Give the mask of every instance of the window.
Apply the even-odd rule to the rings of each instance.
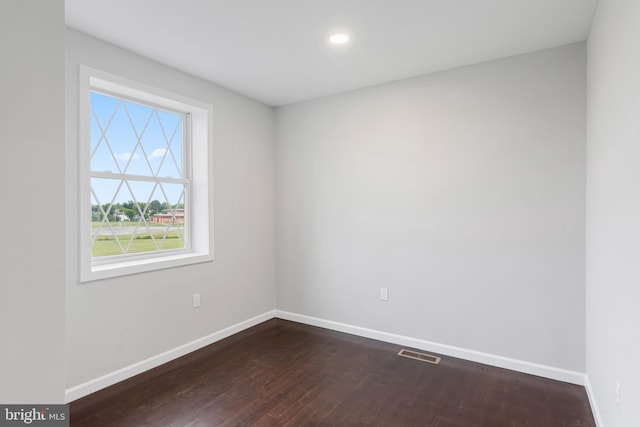
[[[211,107],[203,103],[92,69],[81,67],[80,107],[81,183],[80,209],[81,221],[81,281],[86,281],[212,260],[209,217],[210,192],[209,188]]]

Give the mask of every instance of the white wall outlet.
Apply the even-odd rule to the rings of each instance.
[[[622,412],[622,387],[620,381],[616,381],[615,384],[615,401],[618,412]]]
[[[193,308],[197,308],[200,307],[200,295],[198,292],[197,294],[193,294],[192,303],[193,301]]]
[[[388,301],[388,289],[386,288],[381,288],[380,291],[380,300],[383,301]]]

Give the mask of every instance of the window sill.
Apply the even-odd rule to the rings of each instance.
[[[207,262],[211,262],[215,259],[212,254],[190,252],[186,253],[172,254],[165,256],[141,259],[119,261],[96,265],[92,265],[90,272],[81,272],[80,282],[86,282],[141,273]]]

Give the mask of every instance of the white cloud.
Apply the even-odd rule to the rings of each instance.
[[[133,153],[114,153],[114,157],[118,160],[125,162],[129,161],[130,157],[132,160],[136,160],[140,157],[137,154]]]
[[[151,153],[150,158],[159,158],[164,156],[167,150],[165,149],[160,148],[156,149]]]

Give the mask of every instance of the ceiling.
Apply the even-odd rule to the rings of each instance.
[[[68,26],[191,74],[216,83],[269,105],[278,106],[456,67],[586,40],[597,0],[66,0],[66,21]],[[351,40],[345,45],[330,45],[326,39],[336,31],[351,35]]]

